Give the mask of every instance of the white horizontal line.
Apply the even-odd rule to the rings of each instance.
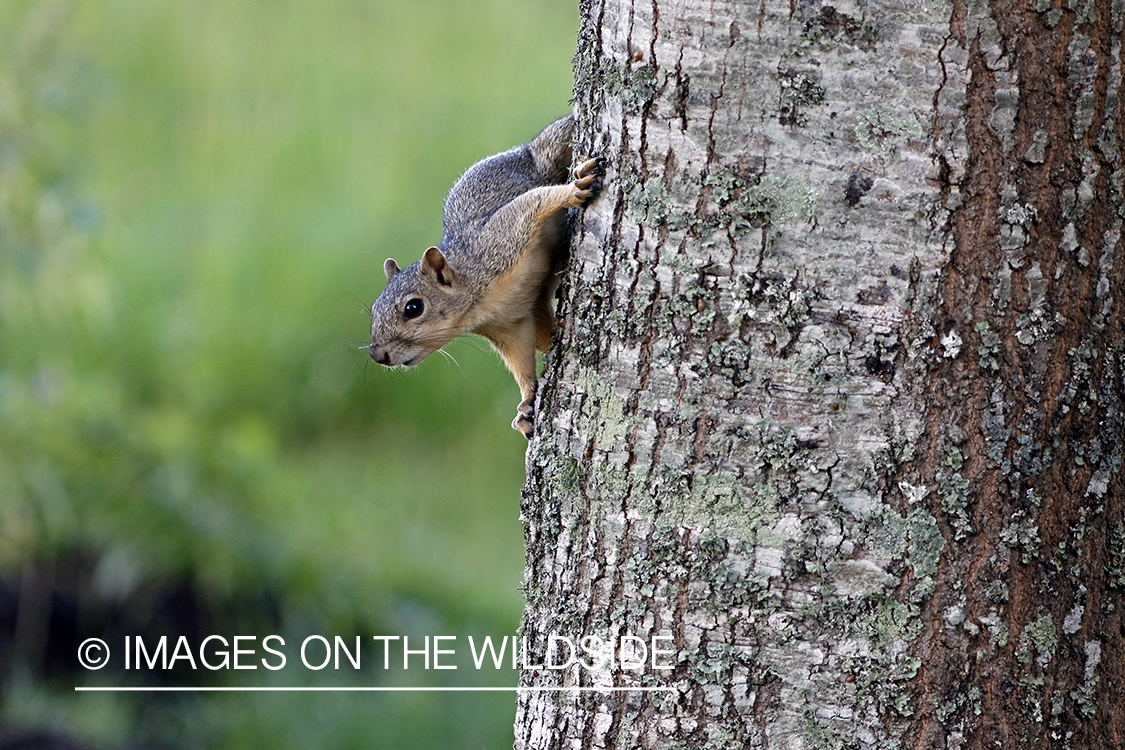
[[[674,691],[678,688],[665,686],[629,687],[607,687],[587,686],[555,687],[427,687],[327,686],[275,687],[268,686],[254,687],[172,687],[150,686],[97,686],[93,687],[74,687],[76,692],[661,692]]]

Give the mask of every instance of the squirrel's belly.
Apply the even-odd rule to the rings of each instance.
[[[516,264],[492,283],[481,300],[473,307],[472,321],[467,321],[469,330],[481,334],[480,327],[495,328],[528,318],[550,271],[550,253],[540,242],[538,246],[522,254]]]

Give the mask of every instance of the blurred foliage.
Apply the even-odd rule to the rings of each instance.
[[[427,632],[511,634],[521,608],[522,534],[517,515],[524,440],[507,426],[519,395],[497,358],[478,342],[462,341],[410,372],[385,371],[366,359],[367,309],[383,285],[382,260],[412,261],[439,238],[441,202],[454,179],[475,160],[523,141],[567,110],[577,8],[552,0],[298,1],[294,0],[7,0],[0,4],[0,576],[21,605],[41,589],[98,618],[148,627],[172,591],[186,591],[195,628],[269,623],[286,632],[352,633]],[[46,644],[24,607],[8,624],[10,647],[0,650],[0,726],[49,725],[112,746],[154,740],[176,747],[264,748],[475,747],[510,742],[512,695],[482,696],[245,694],[176,700],[71,692],[85,673],[45,679]]]

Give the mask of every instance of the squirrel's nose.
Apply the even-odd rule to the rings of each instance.
[[[373,343],[370,345],[370,353],[371,359],[377,363],[387,366],[390,366],[390,354],[389,350],[383,348]]]

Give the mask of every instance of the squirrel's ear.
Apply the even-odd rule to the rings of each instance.
[[[451,285],[453,274],[451,269],[447,263],[445,257],[437,247],[430,247],[425,252],[422,259],[423,268],[433,273],[438,283],[447,286]]]
[[[384,272],[389,282],[392,278],[401,270],[394,259],[388,258],[384,264]]]

